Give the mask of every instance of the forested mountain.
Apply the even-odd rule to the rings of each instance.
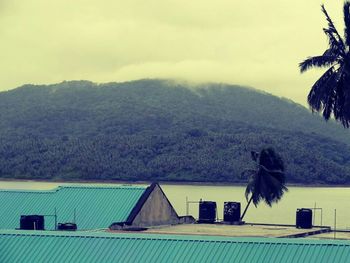
[[[0,176],[6,178],[57,179],[93,179],[183,181],[241,182],[246,180],[241,174],[243,170],[251,166],[250,150],[260,151],[261,147],[272,146],[282,155],[286,163],[288,182],[341,184],[350,183],[350,159],[349,132],[334,122],[325,122],[317,115],[313,115],[305,108],[288,100],[283,99],[249,88],[217,84],[210,84],[193,87],[183,83],[163,80],[142,80],[133,82],[119,83],[95,84],[87,81],[73,81],[50,85],[26,85],[10,91],[0,93]]]

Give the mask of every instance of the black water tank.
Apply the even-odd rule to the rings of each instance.
[[[216,202],[208,201],[200,201],[199,206],[199,218],[198,222],[201,223],[214,223],[216,219]]]
[[[298,228],[307,229],[312,228],[312,211],[311,209],[301,208],[302,209],[297,209],[296,214],[296,227]]]
[[[240,221],[241,209],[241,204],[238,202],[224,202],[224,215],[223,217],[225,222],[236,222]]]
[[[21,215],[20,220],[20,229],[23,230],[44,230],[44,216],[42,215]]]
[[[77,229],[77,225],[74,223],[58,223],[58,228],[57,228],[58,230],[67,231],[76,231]]]

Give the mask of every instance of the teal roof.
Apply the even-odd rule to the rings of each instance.
[[[55,221],[54,217],[48,215],[54,215],[56,208],[57,218],[57,223],[73,222],[75,213],[76,222],[79,230],[105,228],[109,227],[114,222],[121,222],[125,221],[147,187],[123,186],[107,187],[79,185],[80,186],[61,186],[53,190],[45,191],[11,190],[0,190],[0,229],[12,229],[19,228],[20,220],[20,215],[45,215],[45,229],[53,230],[55,225]]]
[[[15,262],[108,262],[189,262],[193,263],[200,262],[236,262],[245,263],[258,262],[275,263],[314,262],[321,263],[332,262],[343,263],[350,261],[350,242],[326,240],[322,241],[299,239],[255,238],[233,238],[171,235],[135,234],[86,233],[80,232],[75,233],[47,231],[4,231],[0,232],[0,262],[10,263]]]

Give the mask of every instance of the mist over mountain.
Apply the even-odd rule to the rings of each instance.
[[[270,145],[280,152],[286,163],[288,182],[341,184],[350,183],[350,159],[349,132],[333,121],[325,122],[322,118],[300,105],[250,88],[220,84],[207,84],[192,86],[188,84],[167,80],[141,80],[122,83],[97,84],[87,81],[72,81],[51,85],[26,85],[10,91],[0,93],[0,177],[8,178],[57,179],[87,179],[185,181],[242,182],[248,179],[241,176],[244,169],[251,168],[253,164],[250,160],[250,150],[257,150]]]

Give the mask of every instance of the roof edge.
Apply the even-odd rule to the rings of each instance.
[[[63,231],[41,231],[39,230],[35,231],[23,230],[0,230],[0,236],[12,236],[16,237],[23,236],[52,237],[87,238],[104,238],[127,239],[139,239],[166,240],[189,241],[214,242],[233,243],[251,243],[274,244],[286,244],[309,245],[326,245],[324,246],[334,245],[350,247],[350,244],[348,240],[340,240],[326,239],[322,240],[293,238],[286,238],[256,237],[235,237],[213,236],[192,235],[170,234],[138,233],[127,233],[99,232],[79,231],[75,232]]]
[[[138,189],[143,190],[147,189],[147,188],[143,186],[123,185],[109,186],[90,185],[86,184],[88,185],[60,185],[54,188],[50,189],[41,190],[29,189],[0,189],[0,192],[22,193],[36,193],[40,194],[53,193],[57,192],[62,189],[129,189],[136,190]]]

